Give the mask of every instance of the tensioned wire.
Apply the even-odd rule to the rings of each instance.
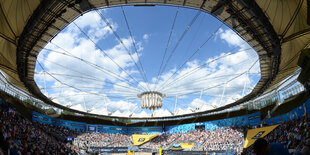
[[[113,90],[113,93],[117,92],[120,93],[131,94],[136,95],[137,93],[138,92],[128,91],[128,88],[130,87],[125,87],[126,89],[115,88],[107,89],[100,87],[89,87],[91,86],[87,87],[79,86],[79,89],[85,90],[85,91],[90,89],[92,90],[96,90],[109,91]],[[41,88],[39,89],[44,90],[47,89],[45,90],[61,89],[68,88],[68,86],[51,86],[53,87]],[[77,83],[78,82],[82,82],[89,83],[89,82],[81,80],[81,78],[77,79],[75,79]],[[64,77],[62,75],[58,74],[49,73],[55,77],[60,75],[60,76]],[[65,77],[72,78],[72,76],[70,75],[65,75]],[[92,80],[91,80],[93,84],[96,84],[96,82]],[[98,83],[98,85],[102,84],[103,83]],[[109,93],[111,92],[107,92],[105,93]],[[113,83],[110,84],[113,85]]]
[[[50,49],[44,48],[44,49],[55,53],[62,54],[62,55],[70,57],[78,60],[81,61],[86,64],[104,73],[114,77],[115,78],[119,79],[121,81],[127,81],[127,83],[133,87],[136,87],[136,85],[131,82],[127,79],[122,77],[122,76],[117,74],[110,70],[100,66],[96,64],[79,57],[78,57],[74,55],[68,51],[53,43],[50,44],[52,44],[64,51],[65,53]]]
[[[122,11],[126,24],[128,31],[130,35],[130,37],[132,41],[134,48],[135,51],[138,55],[138,52],[135,41],[132,34],[129,24],[129,23],[126,16],[125,9],[124,11],[123,6],[121,6]],[[141,58],[139,58],[138,62],[141,68],[142,74],[143,72],[142,76],[144,76],[144,80],[146,83],[149,90],[150,90],[150,87],[149,86],[147,77],[143,67]],[[138,66],[137,67],[138,69]]]
[[[142,86],[138,84],[140,83],[134,78],[123,68],[115,61],[114,61],[110,55],[108,55],[106,51],[102,49],[98,44],[97,46],[97,43],[92,39],[91,38],[85,31],[83,31],[81,27],[79,27],[74,21],[72,22],[80,31],[80,33],[81,31],[83,35],[84,34],[95,46],[95,47],[99,49],[101,53],[102,53],[106,56],[117,66],[129,77],[136,82],[138,86],[143,87],[141,88],[145,90],[143,91],[147,90]],[[70,23],[67,20],[61,17],[57,17],[59,18],[63,21],[67,23]]]
[[[139,86],[145,91],[146,91],[148,90],[144,87],[138,84],[140,83],[132,76],[123,68],[109,55],[108,55],[106,51],[104,50],[98,45],[97,44],[94,40],[93,41],[89,35],[88,37],[88,34],[81,29],[83,28],[80,28],[75,22],[71,22],[89,39],[105,56],[106,56],[117,66],[129,77],[134,80],[137,84]]]
[[[241,73],[237,73],[233,74],[227,74],[216,76],[212,76],[212,73],[211,76],[209,75],[195,79],[191,80],[191,82],[186,84],[183,84],[185,83],[179,80],[178,81],[179,84],[178,85],[174,85],[176,84],[176,80],[175,79],[175,83],[171,83],[169,86],[162,90],[162,92],[166,92],[170,90],[171,90],[175,89],[179,87],[194,86],[200,83],[204,83],[208,81],[213,81],[223,79],[227,79],[227,78],[235,75],[239,75]],[[245,60],[241,62],[238,64],[242,64],[245,63],[250,60]],[[258,73],[246,73],[249,74],[260,74]],[[186,79],[187,78],[183,78],[182,80]],[[189,77],[188,75],[187,77]]]
[[[113,91],[114,94],[115,91],[119,93],[132,94],[137,94],[135,93],[131,93],[127,91],[123,90],[115,90],[115,88],[110,89],[106,89],[101,87],[92,87],[90,86],[86,87],[88,86],[82,87],[84,86],[79,86],[80,89],[93,90],[100,90],[109,91]],[[40,87],[40,90],[46,90],[59,89],[70,88],[67,86],[61,85],[63,86],[59,86],[45,87],[47,88]],[[57,74],[50,73],[52,74],[50,75],[56,75],[57,77]]]
[[[167,59],[162,69],[159,73],[159,77],[158,75],[157,80],[165,70],[171,58],[175,52],[178,46],[179,46],[183,39],[186,35],[188,31],[195,22],[200,14],[201,14],[201,10],[198,10],[196,14],[193,18],[189,24],[183,32],[182,35],[181,35],[173,49],[172,49],[170,54]],[[153,89],[157,90],[157,84],[155,84],[155,88]],[[158,83],[158,80],[157,81]]]
[[[106,24],[110,29],[113,33],[114,35],[121,44],[126,51],[127,53],[130,57],[133,62],[134,62],[135,66],[138,70],[140,74],[140,75],[146,84],[147,83],[148,83],[146,78],[144,70],[143,69],[143,73],[142,71],[137,64],[132,55],[129,49],[127,48],[122,40],[118,34],[113,28],[112,26],[102,13],[97,9],[96,11],[97,13],[100,17]],[[132,39],[131,31],[130,31],[128,23],[127,23],[128,29],[130,33]],[[127,21],[126,17],[124,14],[124,16],[126,20],[126,23]],[[147,84],[148,90],[150,90],[148,86]],[[137,51],[136,52],[138,55]],[[140,60],[139,62],[141,63]],[[135,47],[135,44],[134,45]]]
[[[259,60],[255,61],[249,69],[250,70],[244,71],[246,72],[240,73],[241,74],[235,76],[232,78],[231,78],[225,82],[212,86],[202,89],[199,91],[189,91],[185,93],[181,94],[179,94],[183,92],[179,91],[181,92],[175,92],[175,94],[177,94],[179,96],[185,96],[190,94],[201,93],[199,92],[215,88],[224,84],[226,84],[230,82],[243,75],[244,74],[245,74],[254,67],[254,66],[258,61]]]
[[[201,46],[188,58],[187,59],[184,63],[183,61],[183,64],[175,71],[174,72],[166,81],[170,80],[170,78],[172,78],[180,69],[184,67],[184,65],[194,57],[200,50],[202,48],[206,45],[209,41],[220,29],[223,25],[223,23],[216,29],[217,30],[213,32]],[[164,87],[165,82],[163,85]],[[160,87],[159,89],[161,89]]]
[[[132,40],[133,40],[132,34],[131,36]]]
[[[155,85],[159,84],[158,83],[159,77],[161,73],[160,73],[162,69],[162,66],[166,56],[167,52],[170,42],[172,34],[174,30],[174,28],[176,21],[179,11],[179,7],[178,7],[176,12],[175,15],[170,31],[167,43],[165,49],[164,54],[162,58],[160,66],[156,80]]]
[[[48,60],[45,58],[40,58],[46,61],[54,64],[70,71],[76,72],[77,73],[82,74],[91,79],[93,79],[97,81],[95,82],[100,81],[111,84],[111,85],[115,85],[121,87],[126,88],[130,90],[133,90],[137,92],[141,92],[139,90],[135,88],[129,87],[122,85],[118,85],[120,84],[110,82],[102,79],[100,79],[97,77],[89,75],[85,75],[85,74],[79,71],[67,67],[52,61]],[[63,76],[67,76],[69,75],[65,75]]]
[[[253,49],[251,48],[246,48],[248,49],[244,49],[236,52],[226,54],[222,56],[216,58],[212,60],[202,64],[191,70],[190,70],[187,72],[180,76],[175,79],[174,79],[167,84],[168,80],[162,84],[160,85],[162,85],[159,90],[160,91],[166,90],[170,86],[177,82],[177,81],[182,80],[188,77],[194,73],[201,70],[204,67],[212,63],[229,56],[236,54],[240,52],[244,52],[245,51]],[[171,75],[169,80],[173,77]],[[167,85],[164,85],[165,83]],[[235,48],[237,48],[236,46]]]
[[[217,76],[209,77],[202,77],[191,81],[191,83],[184,84],[184,82],[180,84],[173,87],[170,87],[162,91],[165,92],[166,92],[174,88],[180,87],[181,86],[183,87],[190,86],[197,83],[203,83],[207,81],[211,81],[212,79],[212,81],[218,79],[216,80],[225,79],[228,77],[236,75],[239,75],[239,73],[235,73],[237,74],[229,74]],[[250,74],[261,74],[259,73],[247,73]]]
[[[43,71],[49,75],[51,77],[61,84],[65,85],[78,91],[83,92],[89,94],[97,95],[99,96],[103,96],[103,95],[103,94],[96,93],[94,92],[84,91],[78,88],[76,88],[76,87],[69,84],[63,82],[54,76],[44,69],[44,68],[38,60],[37,62]],[[104,96],[111,98],[121,98],[123,97],[108,96],[105,95]]]

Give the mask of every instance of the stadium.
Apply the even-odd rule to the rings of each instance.
[[[0,150],[0,154],[136,154],[201,154],[297,154],[306,155],[310,154],[310,50],[310,0],[47,0],[0,0]]]

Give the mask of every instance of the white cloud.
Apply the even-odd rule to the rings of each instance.
[[[190,106],[193,110],[198,111],[204,111],[213,109],[217,107],[219,103],[217,102],[213,103],[215,102],[207,102],[201,99],[197,98],[196,98],[189,104],[189,108]]]
[[[120,48],[121,44],[116,45],[115,47],[110,49],[106,49],[108,53],[112,53],[119,56],[118,59],[112,59],[121,65],[119,66],[115,65],[102,51],[95,46],[93,42],[83,35],[83,34],[74,24],[70,24],[65,30],[66,31],[60,33],[52,40],[52,44],[48,44],[46,48],[72,55],[77,58],[70,57],[54,52],[47,52],[43,50],[38,58],[39,62],[42,62],[49,72],[56,73],[62,73],[64,72],[70,75],[81,75],[81,72],[90,77],[99,76],[103,82],[107,79],[112,81],[116,81],[115,76],[122,73],[119,67],[123,67],[126,65],[132,65],[128,62],[130,61],[129,56],[125,53],[123,48]],[[111,34],[112,32],[108,26],[104,23],[96,12],[88,12],[74,22],[85,31],[88,30],[87,33],[96,43],[100,40]],[[68,68],[67,70],[60,66],[54,65],[55,62],[60,64]],[[138,61],[138,55],[134,53],[133,57]],[[89,65],[89,63],[95,64],[99,66],[94,68],[93,65]],[[113,28],[117,30],[117,26],[114,26],[112,21],[111,21]],[[124,42],[129,43],[128,39],[123,38]],[[83,62],[78,59],[83,59],[89,62]],[[107,72],[115,73],[116,75],[107,74]],[[70,82],[77,79],[70,79]],[[130,49],[131,44],[127,44]],[[47,80],[55,80],[51,78]],[[104,68],[106,73],[103,73]],[[54,46],[55,43],[58,46]],[[74,82],[79,84],[80,82]],[[65,49],[66,51],[61,50]]]
[[[84,111],[89,110],[93,113],[106,115],[112,112],[112,116],[129,116],[135,109],[139,108],[138,102],[134,101],[127,101],[126,98],[131,97],[136,98],[140,88],[148,86],[152,89],[156,88],[167,96],[173,96],[180,95],[179,99],[186,98],[188,93],[198,94],[202,91],[202,96],[214,96],[209,100],[204,100],[194,97],[188,103],[188,107],[184,109],[178,108],[176,114],[183,114],[190,113],[194,110],[202,111],[211,109],[215,106],[221,106],[232,102],[237,98],[241,98],[241,91],[246,80],[248,87],[254,87],[253,80],[249,75],[244,74],[253,64],[258,58],[257,54],[252,50],[244,50],[249,47],[242,39],[231,30],[219,30],[217,37],[230,46],[236,47],[243,51],[234,54],[230,53],[222,53],[212,58],[205,60],[194,60],[187,62],[185,66],[174,75],[176,68],[173,68],[163,73],[158,82],[158,86],[155,86],[156,79],[154,76],[151,83],[146,83],[139,79],[137,84],[128,76],[140,77],[133,61],[138,62],[144,49],[143,44],[150,39],[150,34],[144,34],[140,40],[135,40],[138,49],[138,53],[134,52],[131,37],[122,37],[123,45],[115,39],[113,44],[103,50],[110,56],[108,57],[99,49],[72,24],[70,24],[65,31],[58,34],[51,42],[63,48],[76,58],[71,57],[55,52],[42,51],[39,55],[38,60],[45,68],[48,72],[53,73],[54,77],[61,81],[61,83],[56,80],[52,77],[47,75],[42,71],[35,75],[36,81],[40,82],[47,81],[54,90],[48,91],[49,96],[57,98],[53,101],[65,105],[70,103],[72,108]],[[112,31],[102,20],[96,12],[88,12],[74,22],[78,25],[98,44],[103,48],[99,43],[106,38],[112,36]],[[166,108],[154,110],[154,117],[172,116]],[[140,113],[134,113],[131,117],[143,117],[151,115],[142,110]],[[49,44],[45,47],[64,53],[66,52],[52,44]],[[256,63],[250,72],[259,72],[259,63]],[[224,97],[221,102],[218,96],[223,93],[225,81],[229,81],[225,87]],[[118,30],[118,25],[108,18],[114,30]],[[73,86],[83,91],[76,90],[64,85],[63,83]],[[132,54],[132,59],[124,47],[129,49]],[[230,80],[239,75],[239,77],[230,81]],[[247,90],[245,94],[251,92]],[[86,103],[86,109],[83,104]],[[61,64],[61,66],[55,64]]]
[[[251,77],[246,73],[254,63],[256,65],[249,71],[256,73],[260,72],[259,63],[254,62],[259,59],[254,50],[245,50],[248,46],[240,37],[231,30],[221,30],[218,36],[228,44],[231,46],[237,46],[240,51],[234,54],[232,53],[223,53],[213,58],[210,58],[204,62],[202,62],[195,60],[188,62],[184,68],[179,71],[171,79],[170,77],[176,71],[173,69],[163,74],[159,81],[159,85],[166,84],[165,86],[162,86],[164,94],[174,96],[180,94],[185,94],[191,93],[198,94],[202,91],[204,95],[213,97],[213,100],[206,101],[197,99],[194,99],[189,105],[193,110],[198,109],[201,111],[213,109],[215,107],[222,106],[233,102],[237,99],[241,98],[243,87],[247,81],[247,87],[254,87]],[[179,113],[186,113],[189,109],[178,109]],[[221,102],[219,99],[225,88],[224,96]],[[244,96],[251,91],[246,90]],[[169,82],[163,82],[168,80],[170,78]],[[154,82],[155,78],[151,80]],[[225,82],[227,82],[226,87]],[[196,71],[198,72],[191,72]]]
[[[206,102],[198,98],[195,98],[189,105],[189,107],[193,108],[194,109],[195,109],[199,108],[199,110],[201,106],[202,107],[205,103],[206,105]]]
[[[88,35],[94,37],[91,39],[95,39],[97,41],[100,39],[105,38],[107,34],[108,35],[112,34],[112,31],[110,27],[106,25],[106,24],[102,19],[99,14],[95,11],[92,11],[82,15],[81,17],[76,19],[74,22],[81,28],[85,31],[88,30],[87,33]],[[111,20],[113,19],[107,19],[109,23],[112,27],[115,32],[118,28],[118,25]]]
[[[143,37],[144,40],[147,41],[148,41],[148,40],[150,36],[149,34],[144,34]]]
[[[117,44],[113,47],[109,49],[105,49],[105,52],[113,59],[111,60],[96,47],[93,42],[84,36],[74,25],[70,24],[65,31],[58,34],[52,41],[53,44],[49,44],[45,47],[58,52],[52,52],[44,50],[39,54],[38,61],[43,64],[44,68],[62,83],[58,82],[52,77],[42,71],[35,75],[36,81],[43,83],[44,79],[53,89],[50,96],[54,97],[58,97],[58,103],[65,105],[70,102],[73,106],[71,107],[85,111],[85,107],[81,107],[80,103],[87,101],[86,106],[88,110],[93,106],[97,106],[97,109],[91,109],[95,113],[107,113],[107,110],[111,112],[119,109],[121,112],[129,110],[135,106],[135,104],[126,102],[121,100],[116,102],[107,99],[108,109],[98,106],[97,102],[105,102],[102,96],[107,96],[106,94],[102,94],[100,91],[111,93],[115,92],[124,91],[128,92],[132,91],[136,88],[124,82],[124,79],[128,79],[128,75],[133,75],[137,73],[137,71],[132,69],[126,69],[134,65],[133,62],[121,43]],[[77,19],[75,22],[79,27],[86,29],[89,36],[93,37],[96,42],[107,35],[111,35],[111,30],[105,25],[97,14],[93,12],[90,12]],[[132,48],[132,43],[130,37],[121,39],[127,48]],[[134,52],[132,56],[136,62],[139,60],[139,55]],[[66,84],[84,90],[81,92],[69,87],[63,84]],[[59,52],[75,56],[73,57],[58,53]],[[139,42],[140,48],[143,48],[142,44]],[[60,89],[61,86],[62,93],[58,93]],[[112,25],[115,30],[118,27]],[[60,47],[67,51],[64,51],[58,47]],[[114,60],[119,66],[115,65]],[[90,93],[97,94],[97,96],[92,94]],[[91,93],[82,92],[87,91]]]
[[[221,28],[218,34],[222,40],[226,41],[230,46],[237,46],[241,48],[242,49],[246,49],[244,48],[249,47],[245,41],[233,31],[229,29],[224,30],[222,29]]]
[[[228,81],[233,78],[239,76],[238,78],[229,82],[229,86],[238,88],[243,87],[244,81],[250,81],[249,76],[245,75],[240,76],[239,74],[246,72],[253,63],[253,58],[248,57],[247,53],[239,53],[229,56],[233,58],[225,58],[222,60],[218,60],[214,66],[201,68],[196,72],[190,72],[197,70],[198,66],[202,65],[196,62],[188,63],[186,67],[182,70],[177,73],[177,75],[169,80],[171,82],[162,82],[167,80],[160,80],[159,85],[166,83],[163,90],[165,94],[177,94],[182,91],[184,94],[192,92],[195,90],[196,94],[203,90],[205,94],[212,95],[216,95],[220,93],[222,89],[221,89],[220,85],[224,85],[225,81]],[[228,94],[235,93],[236,90],[228,89]],[[236,57],[239,60],[235,60]],[[183,76],[187,74],[189,76]],[[162,75],[165,77],[166,78],[166,75]],[[166,73],[171,74],[172,73]]]
[[[137,105],[135,103],[123,101],[124,100],[119,100],[121,101],[111,101],[107,104],[108,110],[113,112],[114,111],[128,112],[133,110],[136,109]]]

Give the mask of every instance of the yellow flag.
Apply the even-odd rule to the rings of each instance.
[[[159,151],[159,155],[162,155],[162,150],[164,149],[160,148]]]
[[[132,136],[134,145],[138,146],[146,142],[147,142],[152,139],[158,136],[158,134],[154,135],[143,135],[133,134]]]
[[[194,145],[194,143],[180,143],[180,144],[183,150],[184,149],[192,149],[192,148]]]
[[[256,139],[265,137],[266,135],[276,128],[279,124],[276,125],[265,127],[254,129],[252,129],[248,130],[246,139],[244,144],[244,148],[246,148],[252,145],[256,140]]]

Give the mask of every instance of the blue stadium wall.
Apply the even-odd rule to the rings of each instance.
[[[279,124],[286,121],[301,118],[305,115],[308,114],[310,114],[310,99],[308,99],[305,103],[298,107],[297,107],[289,112],[285,114],[278,116],[267,119],[262,122],[268,125],[272,125]]]
[[[242,116],[224,119],[212,121],[195,123],[179,125],[172,126],[168,126],[165,128],[165,132],[170,133],[178,133],[187,132],[195,129],[196,126],[204,126],[205,128],[205,130],[212,130],[216,128],[217,127],[225,127],[229,126],[236,127],[251,125],[256,125],[260,124],[261,120],[260,119],[260,112],[258,112],[251,114]]]
[[[95,132],[114,133],[132,134],[136,133],[137,134],[158,134],[163,132],[162,127],[130,127],[114,126],[106,125],[92,124],[88,124],[80,122],[70,121],[59,119],[53,118],[34,111],[32,113],[32,121],[37,122],[53,125],[65,127],[75,130],[80,130],[86,132]]]
[[[67,127],[74,130],[80,130],[86,132],[97,132],[112,133],[135,134],[159,134],[163,132],[163,127],[159,126],[160,127],[130,127],[114,126],[94,124],[88,124],[80,122],[70,121],[59,119],[53,118],[33,111],[32,116],[32,121],[37,122],[53,125]],[[164,129],[166,133],[181,133],[188,132],[194,130],[196,126],[205,126],[205,129],[208,130],[213,129],[217,127],[228,126],[234,126],[236,127],[246,125],[255,125],[260,124],[260,112],[259,112],[248,115],[214,121],[186,124],[170,126],[166,126]]]
[[[260,111],[252,114],[236,117],[226,119],[204,122],[194,123],[178,125],[170,126],[166,126],[164,129],[166,133],[181,133],[188,132],[194,130],[198,126],[203,126],[207,130],[212,130],[218,127],[228,127],[226,126],[237,127],[251,125],[257,125],[262,123],[266,123],[267,125],[271,125],[278,124],[284,121],[291,120],[303,117],[306,114],[310,114],[310,98],[302,105],[285,114],[275,117],[267,119],[263,121],[260,120]],[[32,120],[36,122],[46,123],[47,124],[60,126],[67,127],[74,130],[81,130],[85,132],[97,132],[112,133],[135,134],[159,134],[163,132],[163,127],[132,127],[114,126],[94,124],[88,124],[80,122],[70,121],[59,119],[54,118],[35,112],[33,112],[32,116]]]

